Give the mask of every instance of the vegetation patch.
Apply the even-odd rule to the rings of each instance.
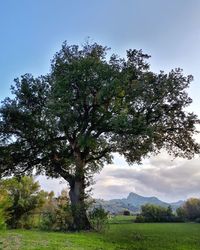
[[[132,223],[132,219],[131,215],[128,221],[127,216],[124,216],[128,223],[120,223],[123,219],[122,216],[117,216],[112,220],[110,220],[110,225],[106,232],[96,232],[92,231],[88,232],[68,233],[50,232],[27,230],[14,230],[0,231],[1,249],[39,250],[106,250],[200,250],[200,224],[196,223]],[[118,219],[119,223],[115,223]]]

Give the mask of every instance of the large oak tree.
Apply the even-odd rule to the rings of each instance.
[[[195,126],[199,121],[195,114],[186,112],[185,108],[193,102],[188,96],[186,90],[192,80],[192,76],[184,76],[181,69],[173,70],[167,74],[163,72],[157,73],[152,72],[147,61],[149,56],[140,51],[128,49],[126,58],[121,58],[113,54],[109,56],[108,48],[95,43],[91,44],[86,43],[81,48],[76,45],[70,46],[64,43],[61,50],[54,57],[51,64],[51,72],[47,75],[35,78],[31,74],[26,74],[15,80],[15,84],[12,88],[12,97],[3,100],[0,110],[0,168],[2,176],[14,174],[31,174],[33,170],[51,177],[62,177],[69,183],[70,189],[69,193],[71,201],[74,220],[73,229],[89,229],[90,225],[86,215],[85,196],[85,190],[89,183],[89,176],[102,169],[103,165],[112,161],[112,153],[117,152],[125,157],[129,163],[140,163],[143,157],[147,156],[151,153],[158,153],[163,148],[173,155],[190,158],[194,154],[199,152],[199,145],[194,141],[193,136],[196,131]]]

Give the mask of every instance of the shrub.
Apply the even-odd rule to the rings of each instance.
[[[180,207],[176,209],[176,213],[178,217],[183,218],[187,219],[186,218],[186,212],[184,208],[182,207]]]
[[[135,221],[137,223],[141,223],[145,222],[145,220],[144,216],[140,215],[137,215]]]
[[[200,218],[196,218],[195,221],[196,223],[200,223]]]
[[[141,207],[141,214],[136,217],[136,222],[171,222],[173,221],[175,216],[173,214],[172,210],[170,206],[167,208],[150,204],[146,204]]]
[[[186,220],[192,221],[196,221],[196,219],[200,218],[200,199],[194,198],[190,198],[184,203],[182,207],[178,208],[176,211],[178,216]]]
[[[178,216],[175,216],[171,218],[170,222],[175,222],[176,223],[183,222],[187,221],[183,218]]]
[[[1,211],[0,213],[0,230],[5,229],[6,228],[6,224],[4,216]]]
[[[101,207],[97,207],[99,208],[94,208],[93,210],[89,212],[88,216],[91,224],[94,230],[99,231],[103,231],[107,229],[108,227],[108,212],[107,212]]]
[[[30,229],[37,228],[39,227],[40,219],[40,212],[39,212],[41,208],[40,209],[39,208],[37,212],[37,209],[31,212],[25,213],[22,215],[20,219],[18,219],[16,228],[25,229]]]
[[[48,201],[44,207],[41,214],[40,219],[40,229],[45,230],[63,231],[67,231],[69,227],[72,222],[71,208],[70,208],[68,196],[66,191],[64,189],[59,197],[55,198],[53,193],[49,194]]]
[[[4,189],[3,191],[1,188],[0,193],[0,229],[5,229],[6,227],[6,221],[9,217],[9,212],[8,214],[7,209],[10,205],[10,201],[9,198],[7,194]]]
[[[15,177],[3,180],[0,181],[0,187],[6,194],[9,198],[9,205],[6,207],[5,212],[10,215],[6,219],[7,225],[11,228],[32,228],[34,223],[34,218],[33,214],[42,207],[45,202],[46,197],[47,193],[40,190],[40,186],[38,182],[34,181],[33,177],[24,176],[19,178]]]
[[[130,211],[128,210],[124,210],[123,215],[128,216],[130,216]]]

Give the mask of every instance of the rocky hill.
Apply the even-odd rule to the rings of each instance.
[[[146,197],[130,192],[127,198],[119,199],[114,199],[106,201],[106,200],[99,199],[95,200],[95,204],[94,205],[95,207],[102,206],[105,210],[115,214],[121,213],[125,210],[128,210],[132,212],[132,213],[136,213],[139,212],[142,205],[149,204],[160,205],[158,206],[168,207],[170,204],[173,210],[175,210],[184,203],[184,201],[180,201],[172,203],[168,203],[160,200],[156,197]]]

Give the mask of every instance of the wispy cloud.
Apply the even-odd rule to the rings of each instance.
[[[122,198],[127,196],[131,191],[146,196],[156,196],[165,201],[176,201],[180,199],[186,199],[193,196],[200,197],[200,161],[198,157],[192,160],[181,159],[179,158],[173,160],[170,156],[165,153],[159,155],[144,161],[144,164],[137,166],[139,165],[128,166],[124,159],[118,155],[115,155],[115,159],[114,164],[108,165],[104,167],[100,174],[96,174],[94,178],[95,182],[92,192],[93,197],[105,199]],[[38,179],[43,189],[50,191],[53,190],[57,196],[63,188],[68,188],[68,184],[64,180],[58,179],[48,179],[44,176],[39,176]]]
[[[130,192],[136,192],[140,194],[148,196],[155,195],[164,200],[171,201],[179,199],[185,199],[191,196],[200,196],[200,168],[199,159],[188,160],[182,159],[173,159],[164,153],[158,156],[150,158],[146,164],[142,166],[132,166],[128,167],[126,166],[112,165],[106,166],[98,176],[96,176],[96,183],[94,186],[94,195],[97,197],[103,197],[107,199],[124,197]]]

